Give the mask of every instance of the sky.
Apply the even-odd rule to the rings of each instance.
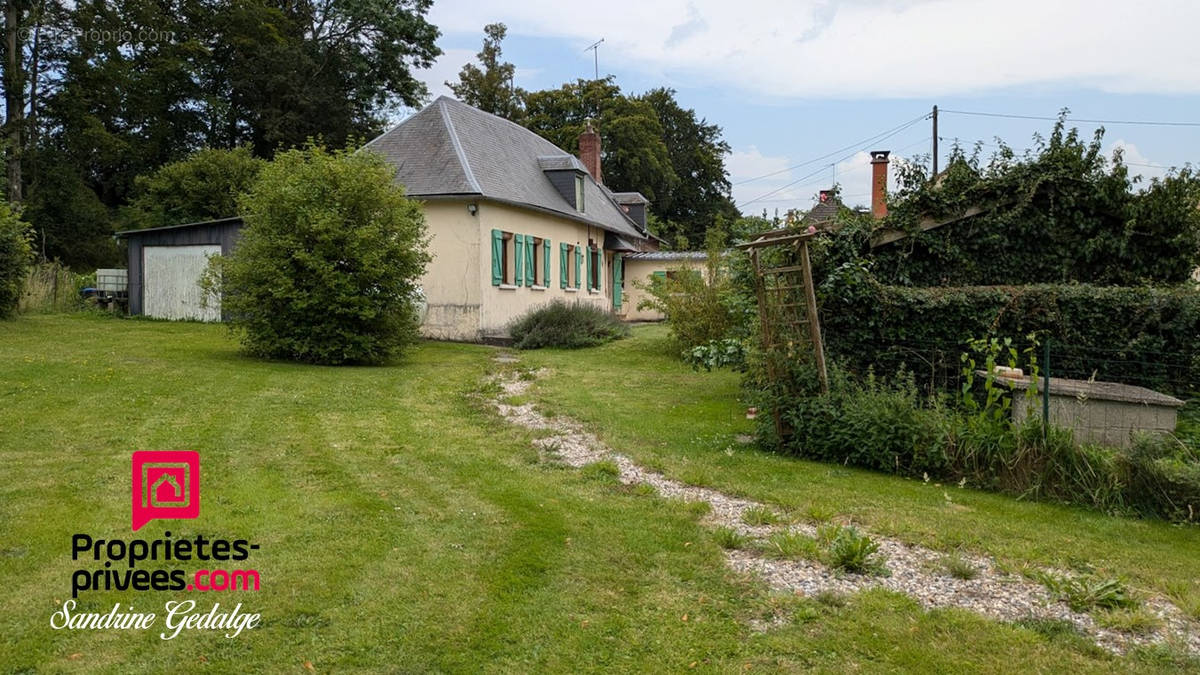
[[[1107,120],[1107,124],[1073,121],[1087,138],[1102,125],[1106,155],[1120,147],[1131,170],[1147,179],[1189,162],[1200,163],[1200,57],[1194,49],[1194,30],[1200,23],[1200,0],[868,0],[793,0],[789,2],[682,0],[607,0],[603,2],[435,0],[428,19],[443,31],[438,43],[444,53],[432,69],[417,73],[435,96],[452,93],[443,85],[479,52],[484,24],[501,21],[509,27],[502,58],[516,66],[516,85],[534,91],[593,76],[597,55],[600,77],[611,75],[626,94],[670,86],[681,104],[720,127],[732,151],[726,160],[736,204],[746,214],[811,208],[818,191],[837,182],[848,205],[869,205],[869,150],[891,150],[896,161],[929,162],[932,147],[931,108],[938,105],[941,165],[955,142],[993,152],[998,138],[1019,151],[1032,145],[1035,133],[1047,137],[1054,122],[963,113],[983,113],[1050,118],[1069,107],[1071,120]],[[586,48],[602,38],[597,53]]]

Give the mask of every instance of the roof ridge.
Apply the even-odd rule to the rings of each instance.
[[[475,177],[457,134],[455,127],[444,104],[446,100],[455,100],[443,95],[434,102],[438,107],[446,129],[468,182],[481,195],[483,191]]]

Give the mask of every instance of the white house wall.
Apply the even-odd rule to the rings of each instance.
[[[604,256],[605,268],[601,275],[601,290],[597,292],[588,291],[585,280],[578,290],[560,288],[560,243],[586,247],[589,237],[602,245],[604,238],[604,230],[571,220],[534,211],[481,200],[479,204],[477,243],[480,252],[475,265],[479,275],[479,291],[483,301],[480,308],[479,338],[506,337],[508,326],[512,320],[533,308],[560,299],[569,302],[584,302],[611,310],[611,253]],[[491,233],[492,229],[550,239],[551,245],[549,289],[523,286],[512,288],[495,287],[491,283]],[[586,276],[587,264],[585,260],[581,268]]]
[[[490,260],[486,269],[481,267],[480,220],[469,212],[466,201],[451,201],[432,200],[423,204],[430,241],[429,250],[433,258],[421,280],[427,307],[421,330],[424,336],[433,339],[474,341],[479,337],[482,294],[481,281],[486,274],[490,280]]]

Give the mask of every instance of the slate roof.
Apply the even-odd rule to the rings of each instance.
[[[397,168],[397,181],[405,185],[408,195],[419,198],[458,196],[474,196],[550,212],[570,219],[584,222],[621,236],[626,241],[640,241],[646,239],[638,227],[613,200],[609,191],[596,183],[577,158],[525,128],[446,96],[442,96],[365,146],[382,155]],[[585,213],[579,213],[557,190],[543,172],[549,168],[580,170],[585,177]]]
[[[841,200],[827,191],[821,191],[825,194],[823,199],[819,199],[817,204],[804,215],[800,221],[800,226],[816,225],[820,229],[831,229],[829,228],[821,228],[820,225],[834,221],[842,204]]]

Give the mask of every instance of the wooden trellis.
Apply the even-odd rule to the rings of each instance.
[[[754,270],[760,323],[761,345],[765,355],[766,375],[773,385],[779,384],[778,365],[782,359],[794,358],[795,353],[811,348],[822,392],[828,392],[828,381],[808,245],[815,233],[787,229],[761,233],[738,247],[748,250]],[[772,410],[777,431],[782,438],[786,431],[778,410]]]

